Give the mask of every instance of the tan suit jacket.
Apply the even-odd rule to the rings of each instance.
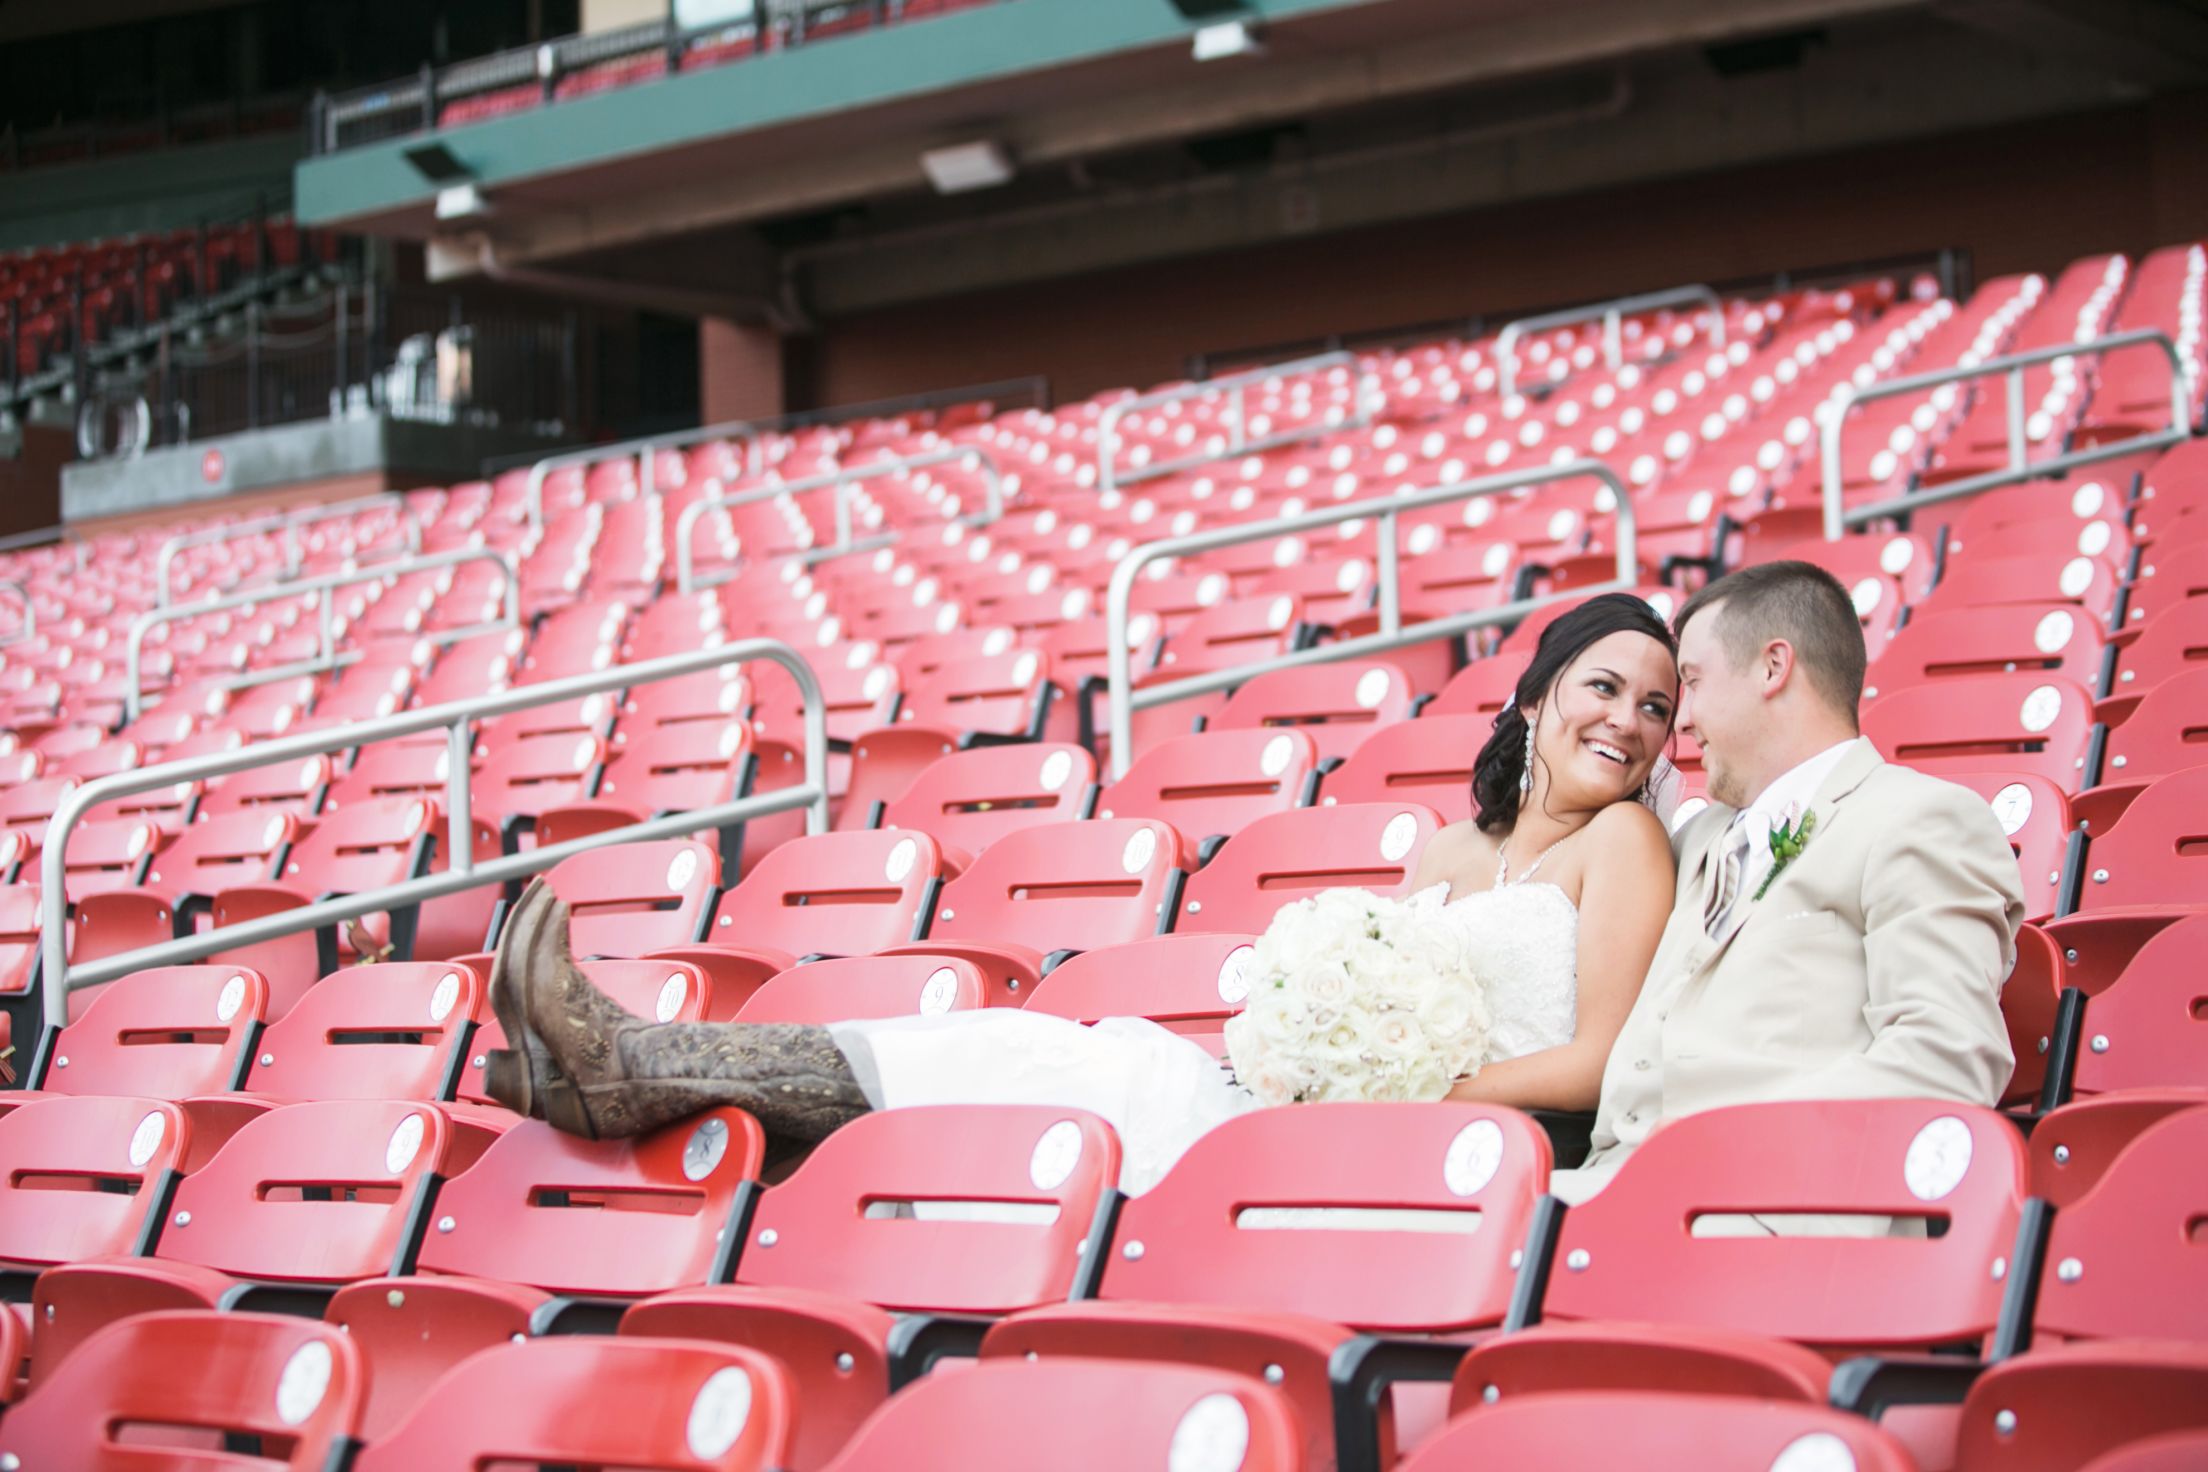
[[[1592,1194],[1661,1121],[1747,1101],[1927,1096],[1989,1106],[1996,1103],[2014,1065],[1998,994],[2013,964],[2024,908],[2016,859],[1986,801],[1964,788],[1886,762],[1861,738],[1826,776],[1811,804],[1817,819],[1807,845],[1758,901],[1743,893],[1716,936],[1704,932],[1704,908],[1716,852],[1734,811],[1714,804],[1673,836],[1679,867],[1676,904],[1640,994],[1608,1058],[1588,1161],[1582,1171],[1556,1172],[1556,1193],[1574,1201]]]

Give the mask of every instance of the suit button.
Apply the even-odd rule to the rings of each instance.
[[[1657,1015],[1659,1021],[1663,1021],[1668,1020],[1668,1009],[1664,1009],[1659,1011]]]
[[[1637,1071],[1647,1071],[1651,1066],[1650,1060],[1644,1058],[1636,1061],[1634,1066]]]
[[[1629,1112],[1625,1117],[1625,1121],[1630,1124],[1637,1124],[1639,1117],[1637,1112]]]

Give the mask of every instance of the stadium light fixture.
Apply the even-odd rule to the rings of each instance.
[[[1261,35],[1249,21],[1239,19],[1206,24],[1195,33],[1192,53],[1195,61],[1202,62],[1233,58],[1262,56],[1265,49]]]
[[[435,204],[435,219],[441,223],[472,220],[486,217],[492,212],[490,203],[475,183],[466,182],[439,189]]]
[[[1011,157],[1002,145],[991,139],[926,150],[919,161],[937,193],[948,195],[1002,186],[1014,178],[1015,170]]]

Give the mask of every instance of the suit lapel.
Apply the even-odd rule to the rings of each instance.
[[[1842,804],[1883,761],[1869,741],[1859,737],[1853,747],[1843,756],[1819,786],[1808,810],[1816,815],[1809,842],[1793,864],[1810,863],[1819,839],[1836,819]],[[1738,933],[1764,906],[1745,885],[1720,931],[1713,937],[1704,968],[1715,965]],[[1791,866],[1772,879],[1765,900],[1784,883]],[[1704,859],[1705,870],[1716,847],[1714,841]]]

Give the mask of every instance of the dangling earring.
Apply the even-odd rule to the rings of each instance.
[[[1530,793],[1535,752],[1535,738],[1536,734],[1534,721],[1528,721],[1527,726],[1527,733],[1524,759],[1519,786],[1521,801]],[[1534,719],[1538,721],[1538,711]]]

